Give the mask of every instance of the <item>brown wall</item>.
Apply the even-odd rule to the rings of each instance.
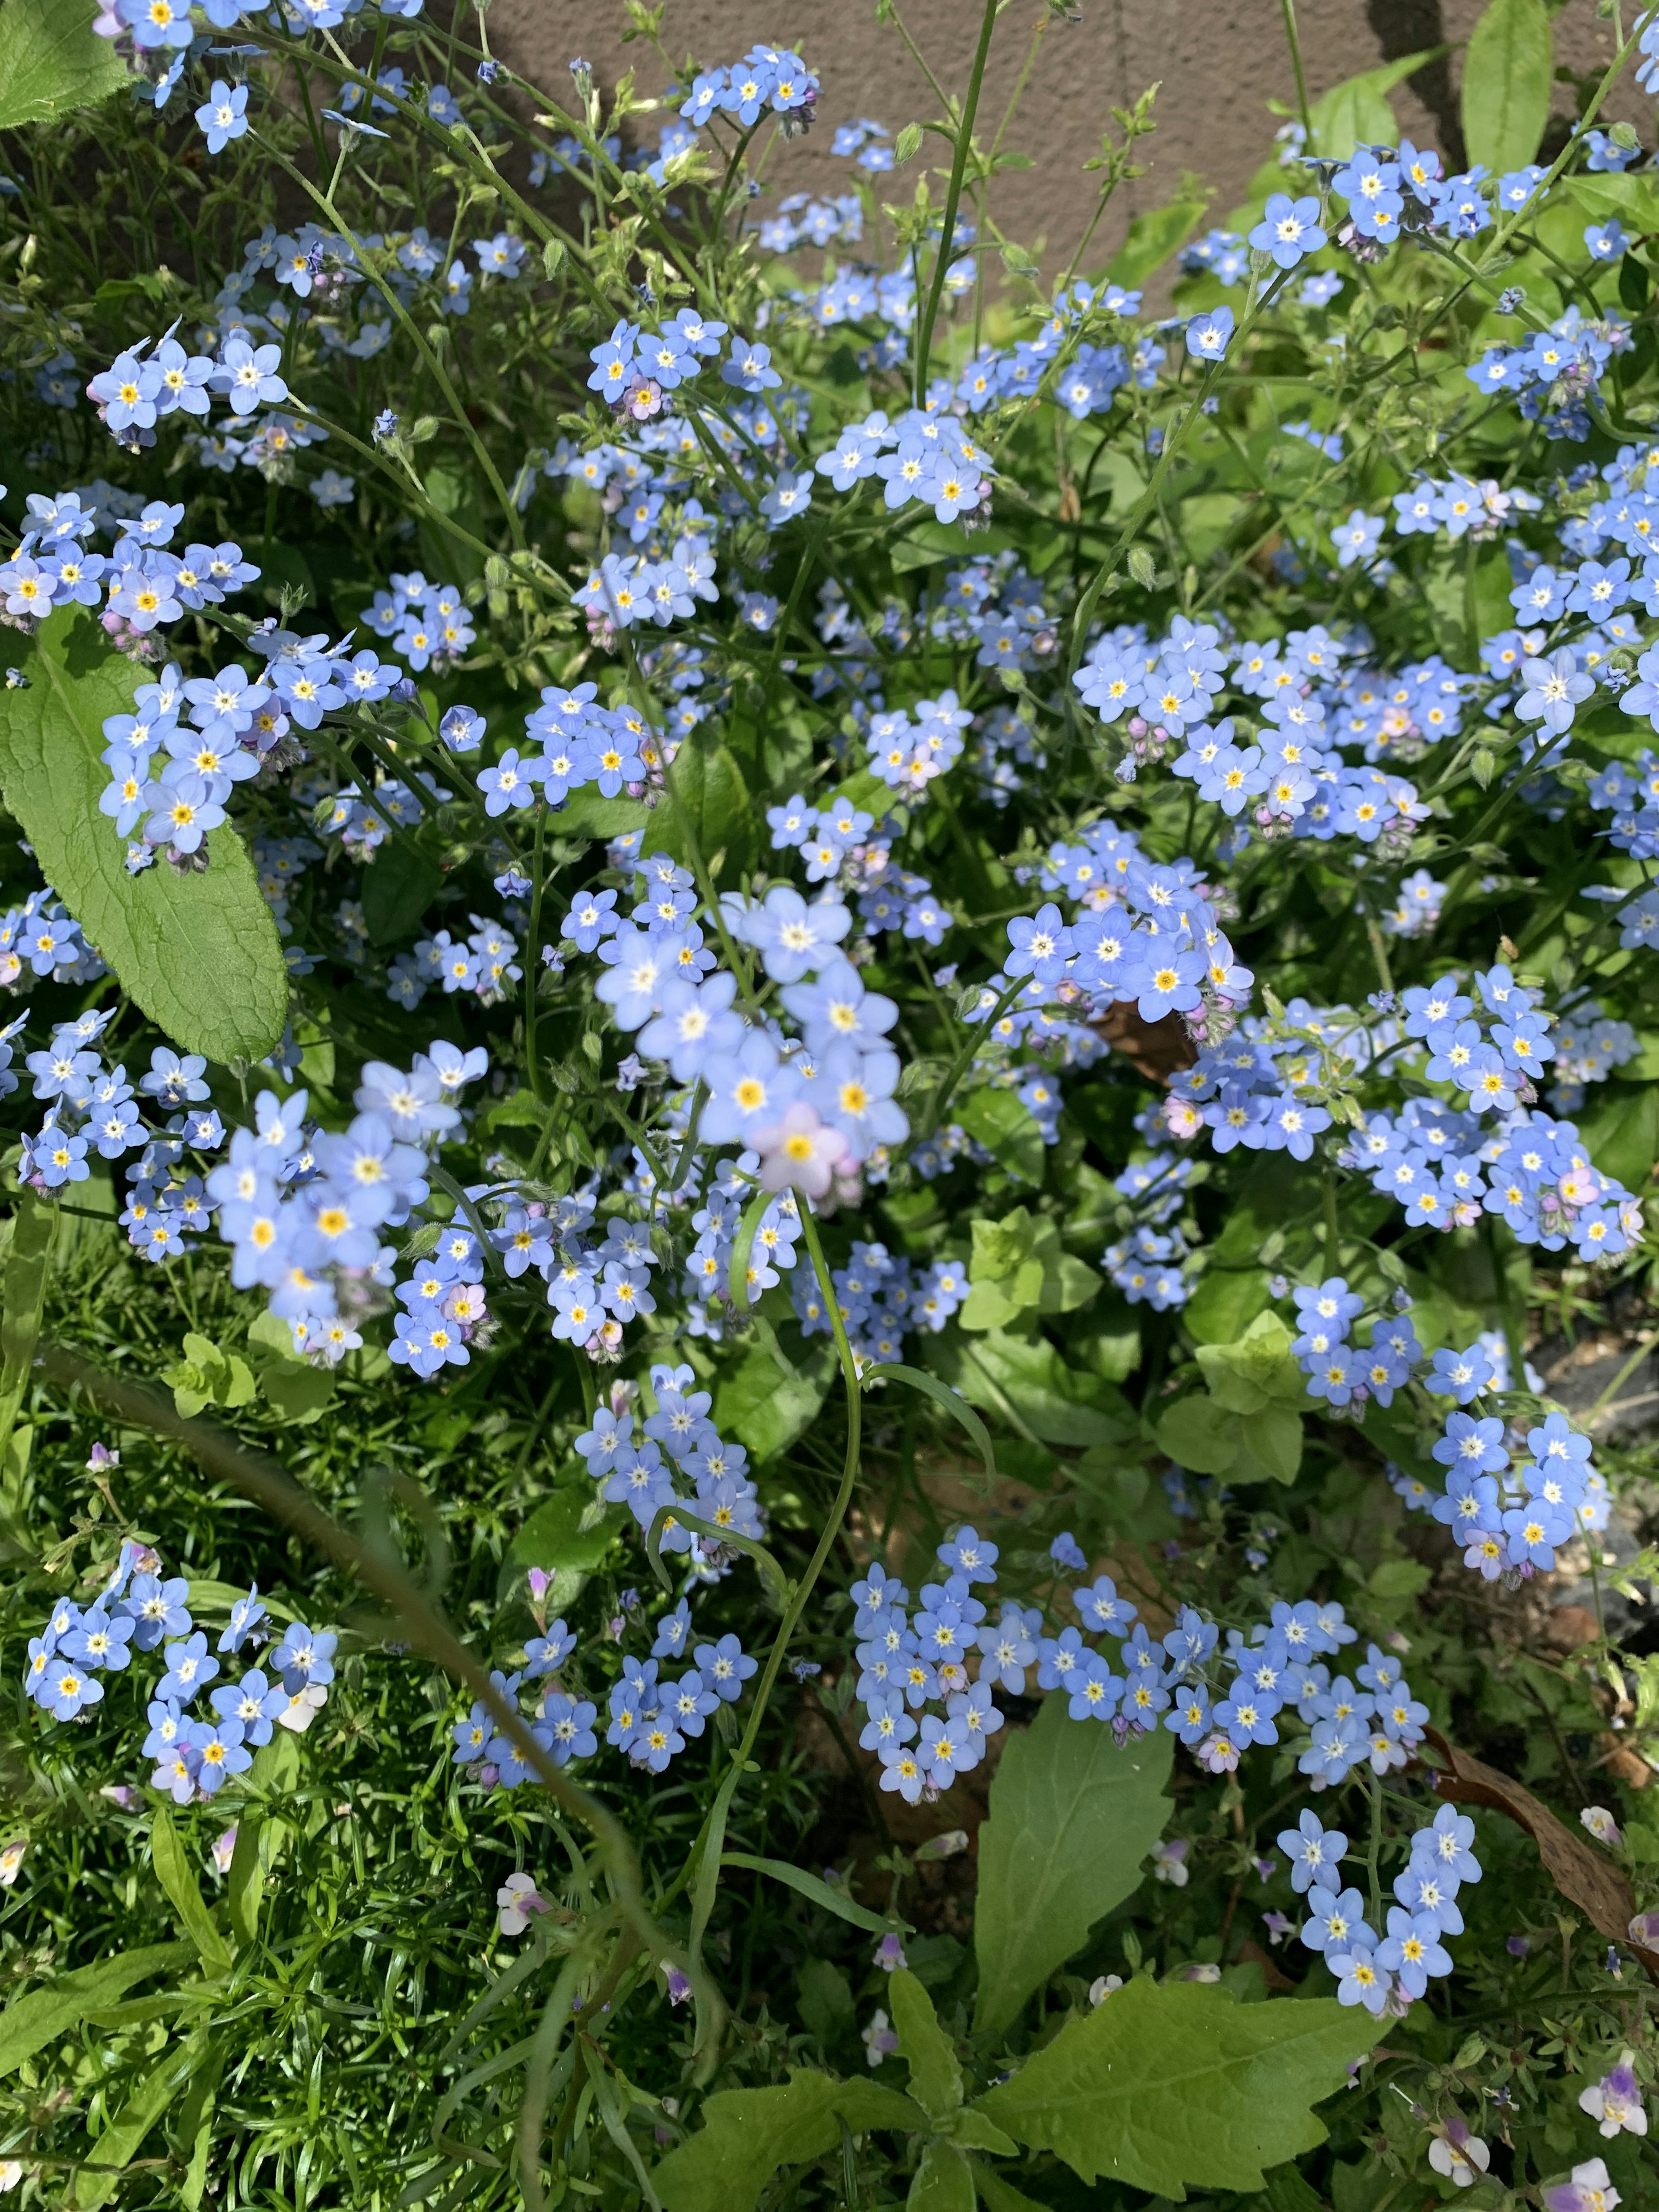
[[[1149,173],[1121,192],[1100,234],[1106,258],[1133,211],[1170,198],[1183,169],[1198,169],[1214,187],[1217,220],[1232,206],[1267,150],[1278,120],[1265,103],[1296,97],[1278,0],[1078,0],[1082,22],[1048,21],[1009,143],[1034,156],[1036,167],[997,179],[991,207],[1006,233],[1063,264],[1093,204],[1094,179],[1080,173],[1118,106],[1159,81],[1157,137],[1141,143]],[[780,191],[847,189],[850,165],[827,153],[835,123],[866,113],[893,129],[937,115],[938,104],[895,30],[876,24],[874,0],[668,0],[662,42],[677,61],[692,54],[705,66],[732,61],[756,41],[795,45],[821,77],[820,123],[804,143],[780,151],[768,172]],[[495,50],[562,103],[569,100],[568,58],[580,53],[606,86],[632,64],[641,92],[659,93],[668,80],[659,58],[642,42],[623,46],[623,9],[611,0],[495,0],[489,16]],[[1297,13],[1310,95],[1383,61],[1468,39],[1482,0],[1300,0]],[[900,0],[905,24],[944,85],[958,93],[965,84],[981,12],[975,0]],[[1456,100],[1462,56],[1459,51],[1421,71],[1392,96],[1403,132],[1461,160]],[[1042,0],[1010,0],[996,28],[981,114],[1000,118],[1036,24],[1049,15]],[[1613,48],[1610,26],[1595,19],[1593,0],[1568,0],[1555,26],[1557,63],[1583,71],[1605,67]],[[1628,82],[1615,107],[1653,141],[1653,107]],[[910,198],[915,166],[883,180],[891,198]],[[1568,88],[1558,86],[1559,109],[1571,112]]]

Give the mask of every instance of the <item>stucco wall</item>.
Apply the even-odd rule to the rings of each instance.
[[[1109,253],[1135,210],[1170,198],[1183,169],[1199,170],[1214,187],[1217,220],[1232,206],[1267,149],[1276,121],[1266,102],[1295,99],[1278,0],[1079,0],[1080,23],[1050,19],[1042,0],[1011,0],[997,26],[981,115],[1000,118],[1038,22],[1048,19],[1009,143],[1034,156],[1036,167],[997,179],[992,210],[1009,235],[1045,248],[1051,266],[1068,254],[1092,205],[1094,180],[1081,173],[1111,114],[1158,81],[1158,135],[1142,146],[1149,173],[1124,188],[1098,235]],[[892,129],[938,114],[938,103],[895,29],[878,26],[872,0],[669,0],[662,33],[667,52],[707,64],[733,60],[757,40],[794,45],[822,77],[821,128],[777,156],[769,174],[780,191],[845,188],[848,165],[827,153],[830,125],[859,113],[875,117]],[[611,0],[494,0],[491,40],[512,65],[562,101],[569,98],[568,58],[580,53],[606,84],[632,64],[641,90],[658,93],[668,81],[659,58],[642,42],[623,46],[623,9]],[[1297,13],[1310,94],[1383,61],[1467,40],[1482,0],[1301,0]],[[955,91],[964,84],[981,11],[974,0],[902,0],[903,21],[940,81]],[[1421,70],[1393,95],[1403,131],[1459,159],[1457,105],[1461,51]],[[1604,67],[1613,48],[1611,26],[1595,20],[1593,0],[1569,0],[1555,27],[1557,63],[1582,72]],[[1616,107],[1653,140],[1652,106],[1628,88]],[[915,168],[890,180],[893,198],[909,198]],[[1571,94],[1558,86],[1560,112],[1571,112]]]

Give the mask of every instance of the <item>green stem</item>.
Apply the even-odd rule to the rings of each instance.
[[[985,6],[966,97],[957,129],[940,234],[930,287],[918,334],[915,354],[915,403],[920,408],[924,403],[932,340],[939,300],[951,257],[954,228],[991,37],[1002,0],[985,0]]]

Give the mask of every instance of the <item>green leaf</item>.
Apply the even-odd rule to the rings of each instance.
[[[1031,1112],[1012,1091],[981,1087],[967,1095],[958,1109],[959,1121],[970,1137],[984,1146],[1007,1171],[1026,1183],[1039,1185],[1043,1176],[1045,1147],[1040,1127]]]
[[[980,1878],[974,1935],[980,1973],[975,2026],[981,2031],[1008,2028],[1031,1993],[1082,1946],[1094,1923],[1139,1887],[1143,1861],[1162,1832],[1170,1807],[1164,1791],[1171,1761],[1172,1740],[1163,1729],[1118,1747],[1109,1728],[1070,1719],[1065,1692],[1048,1695],[1029,1731],[1012,1735],[990,1787],[988,1819],[979,1834]]]
[[[362,904],[370,942],[378,948],[411,936],[444,881],[443,871],[424,854],[406,831],[387,839],[375,853],[373,863],[362,871]]]
[[[1490,0],[1469,38],[1463,63],[1461,113],[1468,160],[1500,174],[1533,161],[1549,118],[1553,64],[1549,12],[1543,0]]]
[[[969,1339],[949,1332],[930,1349],[930,1363],[969,1403],[998,1414],[1029,1440],[1080,1447],[1116,1442],[1136,1433],[1137,1424],[1120,1390],[1100,1376],[1071,1368],[1045,1337],[1024,1338],[998,1330]]]
[[[179,1047],[222,1063],[264,1058],[281,1037],[288,1010],[288,974],[274,921],[240,836],[227,825],[209,834],[210,867],[204,874],[180,873],[160,860],[136,877],[125,872],[124,843],[97,805],[109,777],[101,762],[104,718],[131,708],[136,670],[125,658],[109,652],[92,617],[79,610],[51,616],[25,662],[29,688],[0,694],[0,788],[34,849],[43,872],[132,999]]]
[[[1255,1317],[1243,1334],[1231,1344],[1201,1344],[1196,1354],[1212,1398],[1225,1410],[1242,1414],[1254,1413],[1273,1402],[1297,1403],[1305,1397],[1305,1379],[1291,1351],[1291,1334],[1276,1315],[1264,1310]]]
[[[840,2144],[842,2119],[854,2134],[879,2127],[924,2133],[927,2117],[910,2099],[874,2083],[838,2081],[825,2074],[801,2070],[786,2084],[764,2089],[726,2091],[706,2100],[703,2128],[659,2162],[651,2177],[665,2212],[750,2212],[763,2186],[781,2168],[816,2159]]]
[[[1346,2084],[1348,2063],[1371,2049],[1380,2031],[1368,2015],[1329,1999],[1283,2000],[1240,2005],[1221,1988],[1199,1984],[1160,1984],[1139,1977],[1090,2014],[1077,2015],[1009,2081],[989,2091],[976,2105],[1028,2147],[1053,2149],[1089,2185],[1102,2178],[1179,2200],[1188,2185],[1247,2191],[1263,2186],[1263,2171],[1318,2146],[1327,2132],[1310,2107]]]
[[[259,1315],[249,1326],[247,1341],[250,1364],[260,1390],[274,1408],[290,1420],[307,1424],[317,1419],[333,1397],[338,1379],[335,1370],[312,1364],[295,1352],[292,1330],[286,1320],[268,1312]]]
[[[1652,174],[1624,174],[1607,173],[1563,177],[1559,184],[1580,207],[1600,220],[1620,216],[1632,229],[1650,229],[1659,226],[1659,186]]]
[[[0,1466],[4,1466],[16,1420],[28,1391],[49,1275],[52,1242],[59,1216],[57,1200],[43,1197],[25,1183],[16,1194],[0,1279]]]
[[[898,1929],[901,1932],[910,1933],[910,1923],[884,1917],[860,1905],[843,1892],[787,1862],[738,1852],[724,1852],[720,1864],[766,1875],[853,1924],[880,1936]]]
[[[240,1948],[256,1942],[264,1882],[265,1868],[260,1850],[262,1817],[245,1812],[239,1817],[228,1883],[228,1905],[232,1929]]]
[[[202,1896],[195,1872],[187,1859],[169,1808],[162,1805],[153,1815],[151,1843],[154,1869],[182,1925],[209,1972],[222,1972],[231,1963],[231,1954]]]
[[[889,1999],[899,2041],[899,2050],[908,2068],[910,2093],[933,2119],[940,2120],[963,2105],[963,2076],[952,2041],[939,2027],[933,2002],[921,1982],[906,1968],[900,1968],[890,1977]]]
[[[95,35],[91,27],[95,10],[91,0],[8,0],[0,12],[0,130],[49,120],[101,102],[132,82],[110,41]]]
[[[915,522],[891,544],[889,558],[895,572],[902,573],[949,559],[963,559],[970,552],[1004,550],[1012,542],[1008,535],[994,526],[970,540],[960,523],[944,525],[933,519]]]
[[[1194,1473],[1219,1474],[1231,1468],[1238,1455],[1242,1436],[1240,1417],[1224,1409],[1206,1391],[1196,1390],[1179,1399],[1158,1420],[1156,1431],[1158,1446],[1177,1464]]]
[[[1615,1079],[1598,1086],[1601,1094],[1593,1109],[1580,1115],[1577,1125],[1595,1167],[1639,1193],[1646,1187],[1655,1159],[1659,1157],[1659,1085],[1634,1085]]]
[[[1314,144],[1308,149],[1324,158],[1347,158],[1360,143],[1395,144],[1398,137],[1398,125],[1385,96],[1393,87],[1449,50],[1441,46],[1403,57],[1340,83],[1315,102],[1310,111]]]
[[[1402,1557],[1382,1560],[1371,1572],[1365,1587],[1378,1600],[1387,1602],[1405,1601],[1419,1594],[1432,1578],[1432,1569],[1415,1560]]]
[[[970,2160],[969,2163],[978,2193],[988,2212],[1051,2212],[1049,2208],[1024,2195],[997,2172],[978,2160]]]
[[[498,1601],[526,1595],[526,1573],[532,1566],[541,1569],[553,1577],[546,1596],[552,1612],[569,1606],[585,1586],[589,1574],[601,1564],[629,1517],[625,1506],[606,1506],[592,1483],[579,1475],[539,1504],[514,1536],[503,1559],[498,1581]]]
[[[1241,1418],[1241,1449],[1230,1471],[1238,1481],[1268,1480],[1287,1486],[1294,1481],[1300,1468],[1304,1436],[1303,1419],[1297,1409],[1280,1404],[1271,1404]]]
[[[675,858],[688,862],[693,858],[685,831],[689,827],[702,860],[718,876],[723,854],[726,871],[733,875],[753,862],[756,848],[753,816],[743,770],[726,745],[700,741],[695,734],[683,743],[666,775],[669,803],[661,805],[650,816],[653,842]]]
[[[1137,215],[1130,223],[1124,242],[1104,270],[1105,278],[1128,288],[1136,287],[1176,253],[1206,216],[1211,193],[1197,173],[1183,172],[1177,192],[1167,204]]]
[[[650,825],[654,830],[658,817],[638,801],[622,797],[606,798],[592,787],[573,793],[562,807],[549,816],[550,823],[562,836],[611,839]]]
[[[786,1368],[776,1352],[758,1345],[719,1383],[714,1418],[722,1434],[734,1433],[759,1463],[777,1457],[799,1440],[818,1417],[836,1366],[833,1348],[821,1346]]]
[[[908,2212],[975,2212],[975,2195],[972,2172],[963,2154],[949,2142],[935,2140],[926,2144],[907,2197]]]
[[[95,2141],[91,2165],[98,2171],[84,2171],[76,2179],[75,2202],[78,2212],[96,2212],[120,2190],[122,2172],[137,2154],[149,2131],[176,2101],[179,2092],[210,2053],[211,2046],[207,2030],[198,2030],[167,2052]]]
[[[1192,1297],[1182,1311],[1182,1322],[1197,1344],[1232,1343],[1271,1303],[1265,1271],[1256,1267],[1244,1270],[1211,1267],[1201,1275]]]
[[[83,2018],[116,2004],[135,1984],[155,1974],[183,1969],[193,1957],[190,1945],[173,1942],[128,1951],[64,1974],[46,1985],[13,2000],[0,2014],[0,2078],[11,2073],[41,2049],[73,2030]]]

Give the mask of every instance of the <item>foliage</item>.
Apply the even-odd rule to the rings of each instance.
[[[1208,186],[1183,174],[1105,256],[1098,228],[1156,143],[1152,94],[1113,117],[1074,259],[1043,270],[991,213],[997,174],[1030,158],[981,108],[997,0],[926,66],[938,113],[884,123],[841,114],[829,51],[682,57],[666,11],[628,0],[632,75],[549,91],[498,62],[483,7],[5,0],[0,15],[6,557],[0,1070],[0,1525],[11,1694],[0,1745],[0,2192],[64,2206],[911,2206],[920,2212],[1057,2212],[1196,2198],[1224,2212],[1372,2212],[1439,2198],[1577,2212],[1650,2201],[1659,1893],[1650,1367],[1659,1116],[1659,184],[1609,99],[1659,90],[1659,18],[1613,16],[1610,67],[1558,100],[1553,6],[1489,0],[1461,61],[1463,172],[1401,139],[1389,98],[1440,50],[1310,89],[1287,8],[1284,126],[1243,208],[1207,232]],[[790,191],[790,143],[811,132],[817,192]],[[1071,52],[1056,4],[1027,58]]]

